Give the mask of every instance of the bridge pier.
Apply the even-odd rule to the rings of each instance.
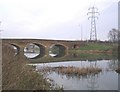
[[[24,54],[24,48],[23,47],[19,47],[18,54],[21,58],[27,58]]]
[[[49,53],[49,46],[45,46],[45,57],[49,57],[50,56]]]

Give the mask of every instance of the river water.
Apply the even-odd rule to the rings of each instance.
[[[86,67],[97,67],[102,69],[102,71],[100,73],[96,74],[89,75],[83,76],[71,75],[59,73],[54,71],[48,72],[45,74],[45,77],[52,80],[54,84],[54,85],[58,85],[59,87],[63,87],[64,90],[118,90],[118,74],[115,70],[117,69],[118,65],[118,60],[114,58],[113,59],[109,58],[111,59],[101,59],[97,60],[97,59],[90,60],[89,58],[84,61],[85,60],[79,60],[74,58],[74,60],[71,60],[67,61],[68,58],[71,58],[69,57],[67,57],[66,61],[61,61],[63,60],[59,58],[59,63],[58,61],[54,62],[51,61],[51,63],[35,63],[31,65],[37,66],[36,67],[36,72],[40,73],[38,71],[43,68],[48,67],[53,67],[66,66],[64,67],[72,66],[81,68]],[[36,55],[28,54],[29,57],[34,56]],[[81,54],[80,56],[82,56]]]
[[[69,61],[59,62],[49,63],[45,63],[33,64],[36,66],[36,70],[38,70],[42,68],[43,67],[50,67],[67,66],[84,67],[88,67],[90,66],[95,67],[93,66],[98,67],[102,69],[102,72],[99,73],[95,75],[83,76],[70,75],[62,74],[55,72],[53,72],[47,73],[47,78],[49,78],[53,80],[54,82],[54,84],[59,85],[61,88],[62,86],[64,90],[117,90],[118,88],[118,75],[115,71],[115,68],[116,70],[118,64],[118,60],[98,60],[96,61],[71,61],[67,62]]]

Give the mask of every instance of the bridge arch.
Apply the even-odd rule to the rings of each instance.
[[[20,47],[14,43],[10,43],[9,45],[14,49],[14,53],[16,54],[13,55],[18,55],[20,52]]]
[[[61,57],[66,55],[67,53],[68,47],[60,43],[54,43],[56,44],[52,44],[49,48],[49,55],[53,57]]]
[[[45,54],[45,46],[40,43],[36,43],[32,42],[34,43],[28,43],[24,48],[24,55],[28,58],[33,59],[43,57]]]

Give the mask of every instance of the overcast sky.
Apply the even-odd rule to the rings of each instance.
[[[0,0],[0,21],[2,22],[0,26],[0,29],[3,30],[2,33],[1,37],[4,38],[30,38],[49,39],[76,40],[80,40],[81,38],[81,24],[82,26],[82,38],[83,40],[87,40],[91,37],[89,37],[90,33],[90,20],[88,20],[87,11],[88,13],[88,8],[93,6],[97,7],[100,14],[98,20],[96,20],[97,26],[97,38],[100,40],[108,40],[107,35],[109,31],[113,28],[118,28],[118,1],[120,0]]]

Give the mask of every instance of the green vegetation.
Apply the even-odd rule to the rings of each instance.
[[[90,62],[92,60],[94,61],[94,60],[103,60],[104,58],[106,61],[107,59],[112,59],[113,57],[112,55],[109,55],[109,54],[89,54],[89,53],[81,53],[79,55],[81,59],[81,60],[89,60]],[[114,57],[114,58],[116,58]]]
[[[84,46],[82,46],[79,48],[72,49],[70,52],[84,53],[100,53],[113,54],[118,54],[118,44],[116,43],[101,43],[97,42],[93,43],[91,42],[86,43]]]
[[[112,45],[108,44],[95,43],[90,43],[86,44],[86,45],[81,47],[78,49],[75,50],[110,50],[114,47]]]

